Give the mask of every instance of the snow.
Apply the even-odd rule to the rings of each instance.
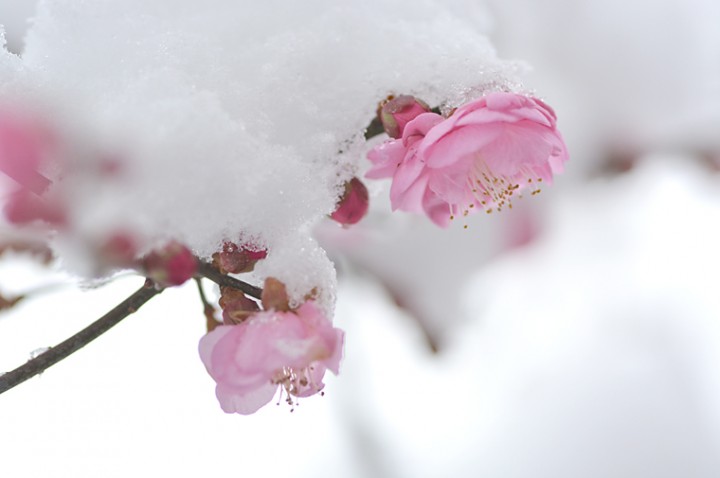
[[[387,216],[383,185],[371,185],[373,214],[350,232],[323,221],[343,180],[363,168],[361,134],[379,99],[391,92],[416,93],[431,103],[461,97],[469,85],[499,82],[514,88],[517,65],[497,61],[483,33],[493,25],[481,3],[463,0],[340,4],[316,1],[297,4],[226,2],[64,0],[42,4],[22,58],[0,50],[0,94],[17,96],[54,123],[77,156],[67,158],[78,172],[104,155],[123,158],[123,173],[97,185],[90,173],[63,178],[74,209],[75,232],[53,243],[64,258],[64,270],[52,274],[17,257],[0,263],[0,286],[5,294],[70,280],[66,272],[84,270],[86,246],[116,227],[133,228],[149,241],[175,236],[207,255],[224,239],[242,235],[270,247],[271,259],[260,264],[254,282],[269,274],[289,281],[294,297],[320,283],[326,307],[335,300],[335,270],[324,249],[342,265],[335,322],[347,332],[347,348],[339,377],[329,377],[325,396],[305,399],[294,413],[273,405],[250,417],[226,416],[217,406],[212,383],[196,354],[205,319],[193,285],[169,290],[89,346],[0,398],[0,445],[7,474],[14,477],[221,474],[372,477],[476,476],[503,477],[714,477],[720,474],[719,302],[717,298],[719,181],[690,156],[651,155],[629,176],[572,182],[593,167],[619,130],[656,147],[661,144],[716,147],[715,124],[702,118],[717,118],[716,6],[709,0],[694,0],[687,10],[676,12],[670,4],[654,4],[630,14],[622,2],[536,5],[521,0],[491,5],[501,14],[494,24],[500,46],[533,62],[540,92],[556,109],[575,158],[566,176],[522,211],[473,219],[468,230],[439,231],[411,217]],[[143,283],[140,278],[128,277],[92,290],[54,289],[0,316],[0,371],[12,369],[38,349],[58,343],[107,311]],[[540,235],[526,247],[502,251],[509,231],[529,219],[539,225]],[[617,29],[632,43],[638,26],[650,31],[624,55],[613,55],[604,41]],[[414,316],[398,310],[378,276],[412,303]],[[19,53],[20,28],[3,15],[11,47]],[[442,339],[435,355],[428,346],[427,333]],[[585,10],[585,16],[569,15],[562,8]],[[311,236],[320,226],[322,247]]]
[[[490,36],[501,55],[522,57],[534,67],[527,79],[557,111],[573,158],[578,161],[566,173],[577,178],[593,171],[606,156],[618,150],[642,154],[660,148],[678,150],[717,150],[720,146],[717,131],[720,127],[720,31],[720,4],[714,0],[691,0],[684,2],[637,0],[630,3],[619,0],[586,0],[581,3],[563,0],[540,2],[529,0],[487,0],[487,7],[495,19]]]
[[[377,286],[355,280],[341,290],[338,317],[345,318],[348,337],[357,337],[357,343],[348,342],[344,380],[353,380],[354,388],[342,384],[349,424],[362,430],[389,477],[455,476],[532,477],[673,476],[685,473],[700,477],[716,476],[720,467],[715,451],[720,443],[720,382],[718,378],[720,331],[717,321],[720,304],[714,285],[719,258],[716,249],[720,228],[707,218],[719,217],[718,177],[708,177],[686,157],[649,157],[636,172],[613,181],[601,180],[572,189],[550,205],[549,222],[542,236],[531,245],[497,258],[479,270],[463,289],[465,322],[454,322],[439,355],[432,355],[411,317],[397,314]]]
[[[445,8],[441,1],[415,1],[411,9],[402,1],[380,1],[341,5],[325,0],[282,5],[218,0],[207,2],[158,0],[40,1],[21,56],[22,71],[3,73],[3,83],[14,83],[40,107],[67,144],[66,164],[51,177],[63,191],[71,212],[72,234],[62,234],[55,243],[69,269],[86,276],[94,271],[80,253],[100,237],[117,230],[133,231],[147,248],[168,237],[184,242],[200,256],[209,257],[224,240],[250,240],[272,251],[267,260],[267,271],[285,271],[297,299],[318,285],[332,295],[334,284],[326,256],[318,251],[301,260],[307,282],[300,277],[288,251],[315,250],[310,228],[332,211],[345,181],[365,168],[363,132],[375,113],[378,102],[391,93],[417,94],[431,104],[455,105],[486,88],[519,88],[518,65],[497,59],[490,43],[477,26],[463,18],[460,1]],[[119,173],[102,178],[86,173],[107,159],[120,163]],[[19,60],[4,55],[0,73]],[[485,15],[476,7],[476,18]]]

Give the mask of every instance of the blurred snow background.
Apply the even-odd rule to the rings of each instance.
[[[469,230],[438,231],[418,217],[389,217],[378,189],[372,217],[348,232],[325,224],[317,234],[336,262],[340,276],[335,323],[347,331],[346,357],[340,377],[329,380],[326,396],[307,399],[292,416],[285,407],[270,406],[250,418],[222,414],[195,348],[205,326],[193,285],[168,291],[94,343],[42,375],[0,397],[0,453],[8,476],[107,476],[236,473],[257,476],[427,477],[446,476],[530,477],[715,477],[720,475],[720,299],[716,283],[720,266],[720,178],[717,173],[720,107],[720,16],[716,2],[588,2],[512,0],[481,5],[455,0],[450,3],[472,21],[490,10],[496,20],[477,26],[490,31],[501,56],[527,59],[535,71],[528,81],[556,110],[573,159],[554,187],[510,214],[472,218]],[[0,370],[12,369],[35,349],[57,343],[102,314],[141,283],[139,278],[126,278],[94,291],[63,290],[23,303],[0,319]],[[21,257],[0,262],[0,288],[9,293],[64,279],[60,273],[52,277]],[[19,48],[30,1],[0,2],[0,22],[6,23],[10,47]]]

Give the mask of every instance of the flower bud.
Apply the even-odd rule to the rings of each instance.
[[[232,274],[251,272],[257,262],[267,257],[267,250],[263,249],[257,250],[251,250],[244,246],[239,246],[231,242],[224,242],[222,250],[218,253],[213,254],[213,263],[224,273],[234,273]]]
[[[369,205],[369,199],[367,187],[357,178],[355,177],[345,184],[345,191],[337,204],[336,209],[330,216],[333,220],[343,225],[351,225],[360,221],[367,213]]]
[[[429,106],[422,101],[412,96],[406,95],[401,95],[388,101],[381,106],[379,113],[380,119],[387,134],[393,138],[401,138],[406,124],[421,114],[431,111]]]
[[[196,259],[188,248],[176,241],[171,241],[163,247],[149,253],[143,260],[143,264],[147,277],[164,287],[181,285],[195,274],[197,267]]]
[[[103,265],[111,267],[128,267],[132,266],[138,249],[135,237],[130,233],[122,231],[116,231],[111,234],[99,245],[97,253],[98,259]]]
[[[221,287],[221,296],[219,300],[219,304],[222,309],[223,325],[236,325],[246,320],[252,314],[260,310],[257,303],[245,295],[242,291],[228,287]]]
[[[265,310],[273,310],[286,312],[290,310],[289,299],[285,284],[277,279],[268,276],[265,281],[261,298],[262,305]]]

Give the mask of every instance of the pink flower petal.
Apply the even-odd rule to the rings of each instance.
[[[403,136],[403,142],[407,148],[408,147],[415,142],[423,139],[428,133],[431,130],[438,125],[443,123],[443,117],[435,113],[426,113],[418,116],[413,120],[407,124]]]
[[[408,158],[397,167],[394,175],[390,193],[391,197],[402,195],[419,177],[425,168],[425,166],[417,156],[415,153],[417,148],[416,148],[415,144],[408,149]]]
[[[460,127],[444,132],[440,130],[431,131],[421,145],[418,152],[425,161],[427,167],[437,169],[451,166],[481,149],[486,145],[492,143],[504,130],[503,124],[492,124],[490,125],[475,125]]]
[[[419,178],[405,190],[400,193],[393,194],[391,190],[391,206],[393,210],[402,210],[408,212],[423,213],[422,200],[429,181],[429,176],[426,174]]]
[[[227,413],[238,413],[244,415],[248,415],[254,413],[272,400],[277,391],[277,386],[268,382],[250,391],[241,394],[231,389],[219,384],[216,389],[216,395],[223,411]]]
[[[428,188],[423,199],[423,208],[427,216],[437,225],[441,227],[446,227],[449,225],[451,212],[448,202],[442,199],[436,194]]]
[[[364,175],[369,178],[376,179],[392,177],[400,163],[402,162],[406,152],[406,149],[401,140],[391,140],[383,143],[377,146],[370,151],[367,156],[369,160],[373,163],[373,167]]]

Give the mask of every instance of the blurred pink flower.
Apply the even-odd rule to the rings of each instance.
[[[567,148],[556,126],[556,116],[551,108],[538,99],[512,93],[492,93],[459,108],[447,119],[433,113],[421,114],[407,124],[401,139],[387,141],[368,152],[368,159],[374,164],[366,176],[372,178],[393,177],[390,195],[393,210],[425,213],[435,224],[445,227],[454,216],[484,209],[488,213],[511,205],[511,199],[524,189],[530,187],[533,195],[538,193],[540,183],[552,181],[553,174],[563,171],[563,164],[568,158]]]
[[[0,170],[13,179],[23,188],[37,195],[42,194],[52,182],[39,171],[42,165],[48,158],[51,149],[52,141],[49,131],[36,120],[32,120],[7,111],[0,111]]]
[[[308,301],[293,312],[264,311],[253,314],[240,324],[219,326],[202,338],[199,345],[200,356],[211,377],[217,382],[216,393],[222,409],[228,413],[252,414],[273,399],[279,385],[288,394],[287,402],[293,404],[291,396],[304,397],[312,395],[322,390],[324,386],[322,379],[327,368],[337,375],[342,354],[343,332],[334,327],[312,301]]]
[[[52,183],[41,171],[44,166],[57,162],[55,141],[51,132],[39,119],[4,109],[0,111],[0,171],[12,179],[17,185],[4,200],[4,214],[8,221],[15,224],[25,224],[40,220],[58,226],[64,225],[66,218],[63,204],[58,197],[48,198],[46,194]]]
[[[42,221],[52,225],[60,227],[66,225],[66,213],[63,205],[61,201],[52,201],[37,195],[26,188],[20,187],[12,192],[6,197],[3,212],[8,222],[18,225],[22,225],[31,223],[35,221]]]

